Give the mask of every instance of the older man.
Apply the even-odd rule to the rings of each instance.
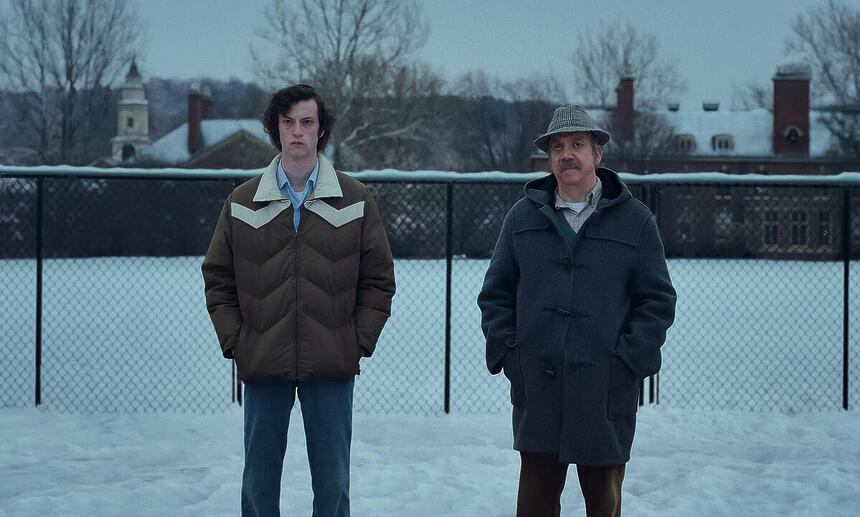
[[[560,516],[560,500],[569,464],[575,464],[588,516],[620,516],[622,482],[633,439],[640,380],[659,371],[662,345],[673,321],[676,296],[667,269],[662,243],[653,217],[647,207],[634,198],[616,173],[599,165],[610,135],[596,124],[580,105],[556,108],[546,133],[535,140],[533,145],[548,153],[552,175],[527,183],[524,198],[515,203],[506,216],[477,302],[481,309],[488,370],[494,375],[503,370],[510,382],[513,413],[514,448],[521,453],[521,465],[517,506],[517,516]]]

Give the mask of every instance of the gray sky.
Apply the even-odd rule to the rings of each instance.
[[[790,62],[783,52],[793,18],[810,7],[822,4],[825,0],[607,0],[600,2],[552,0],[423,0],[424,11],[431,30],[426,46],[416,55],[450,80],[467,71],[481,69],[502,79],[514,79],[536,73],[552,73],[568,86],[569,101],[577,101],[569,58],[575,47],[578,32],[631,23],[641,31],[655,35],[659,40],[661,57],[677,61],[681,77],[688,89],[680,98],[683,107],[699,106],[703,100],[719,100],[722,106],[731,107],[734,89],[752,81],[768,85],[778,65]],[[263,1],[217,0],[136,0],[149,37],[138,55],[144,77],[158,76],[188,79],[198,77],[253,79],[249,65],[249,50],[256,29],[264,24]]]

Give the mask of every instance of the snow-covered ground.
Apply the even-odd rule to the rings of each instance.
[[[41,410],[31,409],[34,389],[34,261],[0,261],[5,296],[0,296],[0,335],[0,516],[236,516],[242,464],[242,411],[230,403],[230,366],[221,357],[203,305],[200,257],[152,258],[135,257],[45,261]],[[745,260],[673,260],[668,264],[679,296],[677,322],[669,332],[660,379],[660,405],[641,408],[633,455],[624,484],[625,515],[711,516],[860,515],[860,412],[841,412],[842,352],[842,264]],[[476,298],[487,261],[455,260],[453,272],[451,415],[441,415],[444,359],[444,262],[400,259],[396,264],[398,287],[392,315],[373,358],[364,361],[356,386],[352,503],[354,516],[514,516],[519,457],[511,449],[510,412],[505,378],[486,374]],[[281,505],[285,515],[309,515],[311,496],[301,425],[292,426]],[[574,474],[564,497],[565,514],[581,515],[583,509]],[[860,361],[851,361],[851,408],[860,403]],[[860,293],[852,292],[850,314],[860,314]],[[854,317],[850,328],[853,344],[860,329]],[[860,278],[856,262],[850,277]]]
[[[0,409],[0,517],[56,516],[238,516],[242,461],[242,411],[236,408],[221,413],[206,415],[170,414],[68,414],[30,409]],[[641,408],[636,438],[623,489],[623,514],[637,516],[855,516],[860,506],[860,415],[857,411],[796,414],[675,409],[654,406]],[[353,516],[391,516],[514,517],[519,457],[511,448],[510,413],[505,411],[496,414],[408,415],[357,414],[354,423],[351,502]],[[301,425],[291,426],[281,501],[282,515],[310,515],[312,498]],[[585,515],[573,468],[563,498],[563,515]]]
[[[108,257],[45,261],[42,369],[42,401],[47,409],[90,412],[221,411],[230,407],[230,363],[222,359],[205,307],[199,257]],[[668,334],[659,382],[660,405],[682,408],[777,410],[789,412],[840,409],[842,402],[843,267],[842,263],[756,260],[669,260],[669,268],[678,294],[677,319]],[[395,264],[398,288],[390,318],[373,357],[362,362],[364,384],[356,391],[356,409],[365,412],[404,412],[430,415],[443,407],[445,294],[445,262],[437,260],[398,260]],[[451,407],[456,412],[490,413],[507,409],[507,384],[503,376],[489,377],[484,366],[484,345],[476,300],[487,265],[486,260],[455,260],[452,273]],[[0,274],[6,294],[0,301],[0,352],[6,374],[0,376],[0,407],[32,406],[34,387],[35,264],[29,260],[0,260]],[[850,314],[860,314],[860,267],[854,262]],[[850,361],[850,400],[860,401],[860,361]],[[851,320],[852,343],[860,336],[860,317]]]

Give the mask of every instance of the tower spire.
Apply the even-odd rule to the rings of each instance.
[[[145,97],[142,78],[136,65],[136,56],[133,55],[128,73],[122,86],[119,99],[116,136],[112,140],[112,158],[118,163],[133,157],[150,143],[148,132],[148,102]]]

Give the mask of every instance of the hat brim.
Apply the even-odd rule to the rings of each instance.
[[[602,146],[609,142],[611,138],[609,133],[597,128],[586,128],[569,127],[565,128],[560,128],[542,135],[533,141],[533,145],[540,150],[546,153],[548,150],[548,145],[550,137],[554,134],[578,132],[587,132],[591,134],[593,139],[597,144]]]

